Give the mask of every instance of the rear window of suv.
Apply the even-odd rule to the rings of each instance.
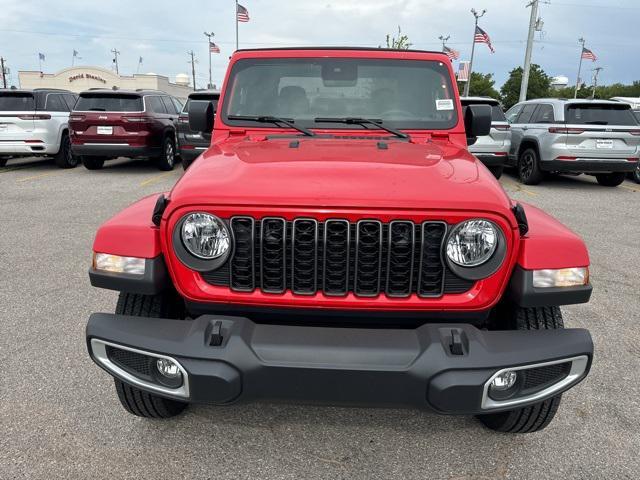
[[[24,92],[2,92],[0,95],[0,111],[31,111],[35,110],[35,102],[33,94]]]
[[[573,104],[565,106],[565,123],[570,124],[614,125],[637,125],[637,121],[628,105],[587,104]]]
[[[139,112],[143,111],[143,104],[141,96],[122,94],[119,95],[109,94],[85,93],[80,96],[75,107],[75,111],[98,111],[121,112]]]

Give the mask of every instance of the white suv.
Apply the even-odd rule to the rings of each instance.
[[[57,165],[62,168],[72,168],[78,165],[78,159],[71,153],[68,124],[69,114],[76,102],[77,95],[66,90],[46,89],[23,90],[11,89],[0,89],[0,166],[4,166],[9,158],[25,156],[53,156]]]

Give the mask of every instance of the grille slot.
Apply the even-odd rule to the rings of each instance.
[[[109,359],[115,364],[127,371],[138,376],[147,377],[151,377],[151,357],[139,353],[121,349],[108,345],[106,347],[106,352]]]
[[[309,218],[297,218],[292,221],[277,217],[268,217],[258,220],[243,215],[229,219],[235,241],[233,257],[225,265],[214,271],[202,273],[202,278],[212,285],[230,287],[233,291],[250,292],[257,288],[264,293],[282,293],[288,290],[300,295],[313,295],[319,291],[328,296],[344,296],[351,292],[360,297],[373,297],[383,294],[389,297],[407,298],[414,293],[424,298],[439,297],[446,293],[457,294],[466,292],[476,283],[457,277],[442,261],[442,247],[447,231],[447,223],[440,221],[427,221],[419,225],[407,220],[396,220],[386,223],[375,220],[361,220],[353,223],[342,219],[330,219],[322,222]]]
[[[571,361],[563,363],[539,367],[525,370],[525,380],[522,389],[527,390],[531,389],[540,390],[558,382],[568,375],[571,368]]]

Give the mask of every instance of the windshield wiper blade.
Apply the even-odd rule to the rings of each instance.
[[[283,124],[300,132],[307,136],[313,137],[317,134],[303,127],[295,125],[293,119],[283,118],[272,116],[260,116],[238,115],[230,115],[226,118],[233,121],[253,121],[261,123],[272,123],[277,126],[281,126],[278,124]]]
[[[407,139],[411,137],[408,134],[392,128],[383,125],[383,119],[376,119],[357,117],[334,117],[336,118],[328,117],[318,117],[313,120],[318,123],[343,123],[349,125],[373,125],[394,135],[400,138]]]

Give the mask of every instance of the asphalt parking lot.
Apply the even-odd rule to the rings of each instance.
[[[411,410],[355,409],[257,404],[234,407],[193,407],[184,415],[168,421],[151,421],[127,415],[117,400],[111,378],[89,360],[84,340],[85,321],[92,311],[114,311],[117,293],[90,288],[87,272],[94,233],[102,222],[139,197],[169,189],[183,171],[162,172],[143,162],[121,161],[109,163],[103,171],[59,170],[50,160],[12,160],[0,172],[0,361],[0,479],[106,478],[315,479],[357,478],[449,479],[640,478],[640,230],[640,186],[629,181],[616,188],[600,187],[592,177],[559,177],[535,187],[522,187],[508,174],[500,181],[514,198],[540,206],[579,233],[590,247],[594,292],[590,304],[564,308],[566,326],[589,328],[594,338],[596,355],[591,375],[580,385],[566,394],[555,421],[541,433],[519,436],[491,433],[472,418],[444,417]]]

